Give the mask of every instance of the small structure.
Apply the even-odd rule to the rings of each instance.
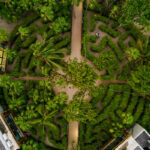
[[[5,72],[6,60],[6,52],[4,46],[3,48],[1,44],[0,47],[0,73],[4,73]]]
[[[113,139],[106,145],[102,148],[99,149],[102,150],[150,150],[150,134],[142,127],[138,124],[135,124],[135,126],[127,132],[124,136],[118,137],[114,139]]]
[[[20,149],[21,145],[25,139],[26,138],[24,134],[22,132],[16,125],[14,121],[13,116],[11,112],[12,111],[8,111],[6,112],[0,113],[0,150],[15,150]]]
[[[100,38],[100,33],[96,32],[95,34],[97,38]]]

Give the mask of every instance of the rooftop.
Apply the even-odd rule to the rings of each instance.
[[[6,53],[4,48],[2,47],[0,47],[0,71],[4,72],[5,71],[6,59]]]

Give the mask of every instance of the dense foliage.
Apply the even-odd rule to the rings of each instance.
[[[66,70],[66,74],[68,77],[68,81],[76,87],[81,88],[79,89],[84,90],[88,89],[93,88],[96,80],[98,76],[97,75],[92,67],[88,65],[85,61],[83,62],[77,62],[79,61],[75,58],[74,60],[70,60],[68,64],[67,65]]]

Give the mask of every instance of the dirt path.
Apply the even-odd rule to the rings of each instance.
[[[37,81],[44,80],[49,80],[48,76],[47,78],[45,77],[33,77],[29,76],[25,76],[23,77],[16,77],[11,79],[16,80],[33,80]]]
[[[70,58],[73,59],[75,57],[79,58],[78,59],[78,61],[80,61],[82,60],[81,51],[81,45],[82,41],[81,43],[82,31],[82,15],[83,7],[83,3],[80,2],[79,6],[75,6],[75,5],[73,6],[72,19],[72,29],[71,46],[71,54]],[[73,149],[77,149],[78,142],[79,130],[79,122],[75,121],[71,122],[69,122],[68,127],[68,150],[72,150],[72,146],[75,148]],[[71,93],[69,94],[71,94],[70,98],[73,97],[75,90],[74,88]]]
[[[82,28],[82,14],[83,4],[81,3],[80,2],[79,6],[75,6],[75,5],[73,6],[72,19],[72,30],[71,45],[71,54],[70,58],[72,58],[77,57],[79,61],[80,61],[82,57],[81,54],[81,44]]]

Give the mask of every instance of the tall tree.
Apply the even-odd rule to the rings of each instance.
[[[43,49],[43,44],[41,44],[38,40],[37,42],[31,45],[30,49],[33,50],[33,55],[38,58],[42,61],[47,62],[45,63],[51,66],[52,65],[59,68],[61,67],[59,63],[62,59],[64,54],[65,50],[57,50],[53,48],[54,49],[50,48],[52,49],[46,47],[44,48]]]
[[[64,117],[65,117],[67,121],[78,121],[86,123],[88,121],[94,121],[94,119],[97,115],[97,112],[93,106],[86,100],[84,100],[84,95],[83,95],[80,93],[79,93],[75,95],[73,99],[63,111],[64,111]]]
[[[117,5],[114,5],[114,6],[110,15],[113,18],[119,20],[119,22],[124,24],[135,23],[135,22],[143,26],[143,28],[145,28],[150,29],[150,0],[127,0],[123,1],[119,0],[118,2],[117,0]]]

